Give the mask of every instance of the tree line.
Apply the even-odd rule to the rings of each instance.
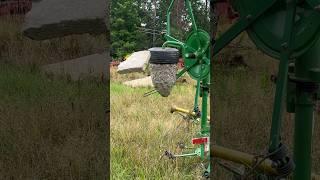
[[[146,49],[157,46],[161,46],[164,41],[162,34],[166,28],[166,17],[167,9],[171,1],[172,0],[111,0],[111,54],[114,59],[121,59],[132,52]],[[179,39],[184,40],[189,32],[190,30],[190,20],[187,14],[184,0],[176,0],[171,17],[171,28],[172,34]],[[209,32],[210,25],[208,0],[191,0],[193,11],[198,27]]]

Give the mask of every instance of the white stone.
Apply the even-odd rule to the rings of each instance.
[[[74,34],[83,34],[87,33],[94,34],[100,34],[107,33],[109,30],[108,24],[109,10],[109,1],[103,0],[45,0],[34,4],[32,10],[26,14],[25,21],[22,30],[25,36],[35,40],[42,40]]]
[[[124,82],[123,84],[124,84],[131,87],[153,87],[152,80],[151,81],[151,76],[146,77],[142,78],[129,81]]]
[[[119,64],[117,72],[121,74],[124,74],[134,72],[144,72],[150,59],[151,55],[149,51],[138,51],[140,52],[135,52],[131,55],[124,61]]]
[[[90,76],[94,76],[106,79],[109,79],[109,69],[110,58],[109,53],[105,53],[101,54],[95,54],[75,59],[61,62],[42,66],[41,69],[46,72],[49,73],[63,75],[70,75],[71,79],[73,80],[77,80]]]

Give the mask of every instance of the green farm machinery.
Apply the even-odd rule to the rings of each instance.
[[[197,27],[191,5],[190,0],[184,0],[191,24],[191,32],[184,42],[173,37],[170,30],[170,15],[175,0],[172,0],[167,11],[167,29],[164,36],[166,40],[162,48],[151,48],[151,68],[160,70],[151,74],[157,90],[170,89],[175,82],[164,84],[168,77],[159,75],[161,68],[167,70],[166,74],[173,74],[169,77],[175,80],[187,72],[196,82],[196,92],[192,111],[182,109],[176,107],[172,108],[172,112],[183,112],[200,120],[200,130],[197,137],[193,138],[193,143],[200,146],[193,151],[183,154],[167,154],[172,157],[199,156],[204,160],[213,161],[217,158],[249,166],[256,172],[260,172],[253,179],[285,179],[304,180],[319,179],[311,171],[311,153],[315,103],[320,97],[319,91],[320,75],[320,0],[230,0],[231,5],[240,14],[235,23],[219,37],[210,37],[209,33]],[[249,37],[256,46],[261,51],[279,61],[275,95],[274,100],[269,145],[265,154],[258,157],[250,154],[226,148],[213,144],[209,148],[210,125],[207,111],[210,86],[220,86],[210,83],[210,75],[214,77],[210,63],[215,60],[210,58],[210,53],[215,56],[235,38],[245,30]],[[293,158],[289,154],[289,150],[281,139],[281,127],[284,110],[295,115],[294,141]],[[175,66],[180,51],[186,65],[181,71],[176,73]],[[210,176],[210,164],[204,174],[206,178]],[[211,0],[210,5],[213,9],[218,0]],[[166,91],[162,96],[168,96],[170,91]],[[239,178],[246,179],[246,173]],[[172,48],[180,50],[176,53]],[[199,98],[201,98],[201,105],[199,105]],[[212,45],[213,52],[209,51]],[[170,66],[173,70],[168,70]]]
[[[210,129],[208,113],[208,105],[210,82],[210,35],[205,31],[197,27],[193,13],[190,0],[186,0],[185,3],[187,12],[191,21],[191,31],[184,42],[177,39],[171,34],[170,17],[175,0],[172,0],[167,11],[167,28],[164,37],[166,40],[162,47],[149,49],[151,53],[150,65],[151,69],[151,77],[157,91],[163,96],[168,96],[172,87],[178,78],[182,76],[184,73],[188,73],[190,77],[196,81],[196,89],[193,107],[191,111],[176,107],[171,107],[171,113],[177,112],[186,114],[193,122],[198,123],[200,122],[200,129],[196,137],[192,138],[192,143],[198,148],[189,149],[179,154],[174,154],[166,150],[166,156],[173,159],[183,157],[199,156],[204,161],[209,162],[210,155],[209,154],[209,143]],[[184,60],[184,67],[181,71],[177,72],[177,68],[176,64],[180,55],[181,54]],[[204,176],[209,178],[210,168],[210,163],[205,169]],[[201,106],[199,103],[201,97]]]

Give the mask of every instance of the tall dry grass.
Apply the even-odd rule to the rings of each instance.
[[[88,35],[73,35],[49,40],[39,41],[35,41],[28,38],[24,37],[21,31],[22,29],[24,18],[21,16],[5,16],[0,18],[0,55],[1,61],[5,61],[13,63],[22,64],[36,64],[40,65],[54,63],[96,53],[100,53],[105,51],[108,46],[105,35],[94,36]]]
[[[212,128],[213,136],[214,141],[220,145],[256,155],[260,155],[266,153],[268,148],[274,97],[275,88],[275,84],[270,81],[270,74],[276,71],[276,69],[266,69],[261,71],[234,69],[217,67],[212,76],[214,80],[212,94],[213,98],[212,107],[212,116],[214,120]],[[282,139],[284,144],[288,146],[290,155],[292,155],[293,147],[294,121],[294,115],[287,113],[284,108],[284,114],[282,126]],[[315,124],[312,154],[313,170],[316,174],[320,172],[320,166],[319,162],[320,154],[319,150],[320,146],[318,142],[320,137],[318,120],[320,115],[316,114],[316,119]],[[230,179],[230,173],[224,169],[217,166],[213,168],[214,172],[214,178],[223,179]],[[217,158],[212,161],[217,161]]]
[[[175,160],[170,160],[166,157],[160,158],[166,149],[178,153],[180,152],[176,148],[176,144],[180,141],[184,142],[190,145],[191,139],[199,129],[199,126],[191,126],[191,124],[185,123],[181,116],[177,114],[170,114],[170,108],[172,104],[183,108],[192,109],[194,95],[195,91],[194,87],[195,83],[189,78],[187,78],[187,84],[179,84],[174,88],[172,94],[167,98],[163,98],[158,93],[147,97],[143,97],[144,93],[149,91],[153,88],[131,88],[122,84],[123,81],[132,79],[143,76],[140,74],[118,75],[113,69],[111,72],[110,101],[111,105],[111,179],[201,179],[202,168],[198,166],[201,161],[199,158],[183,158]],[[176,128],[180,123],[182,123],[181,128]]]
[[[88,79],[80,81],[71,81],[66,77],[54,77],[43,74],[39,69],[39,65],[55,62],[101,51],[107,43],[104,37],[74,36],[38,42],[23,37],[20,31],[21,25],[23,21],[21,17],[7,17],[0,19],[0,179],[108,179],[108,141],[107,137],[108,129],[104,106],[107,95],[108,86],[97,79]]]
[[[193,85],[178,85],[174,90],[172,95],[168,98],[162,98],[156,95],[144,99],[141,95],[151,89],[138,88],[132,89],[124,86],[119,83],[125,80],[142,76],[135,74],[120,77],[114,71],[111,75],[111,145],[112,175],[113,179],[129,178],[138,179],[195,179],[199,178],[198,174],[193,172],[199,160],[190,161],[188,160],[182,160],[181,166],[169,165],[163,161],[159,161],[155,158],[160,154],[159,144],[164,144],[162,135],[166,129],[174,128],[180,116],[173,116],[168,113],[170,104],[181,104],[182,107],[191,107],[193,95]],[[211,92],[212,99],[211,110],[213,122],[212,129],[213,135],[212,139],[218,144],[227,147],[256,155],[265,153],[268,147],[272,113],[275,85],[270,79],[270,74],[276,74],[278,61],[270,58],[255,49],[239,51],[248,63],[249,67],[231,67],[215,63],[212,72],[212,76],[213,82]],[[293,115],[284,112],[282,135],[283,142],[288,146],[292,155],[293,141],[293,134],[294,122]],[[313,161],[313,172],[320,173],[320,143],[318,143],[320,136],[318,118],[317,114],[315,126],[312,155]],[[213,179],[227,180],[232,178],[232,174],[219,166],[213,166]],[[188,132],[178,132],[178,139],[183,137],[189,138],[192,133]],[[228,53],[228,49],[223,53]]]
[[[278,70],[278,65],[279,61],[271,58],[257,49],[245,32],[232,41],[232,45],[227,47],[214,59],[215,63],[212,73],[213,84],[212,85],[211,113],[214,120],[212,128],[213,140],[220,145],[256,155],[265,154],[268,148],[268,145],[272,114],[275,89],[275,84],[270,81],[270,75],[276,75]],[[294,122],[294,115],[287,113],[284,108],[284,113],[282,127],[282,141],[290,148],[289,152],[292,156],[293,146]],[[319,114],[315,113],[315,124],[313,137],[312,158],[313,172],[320,174],[320,143],[318,143],[320,136],[319,130],[320,126],[317,122],[319,118]],[[229,61],[235,55],[242,55],[245,63],[249,66],[246,68],[232,68],[223,65],[225,61]],[[231,173],[218,166],[213,166],[213,179],[229,179],[232,177]],[[224,22],[220,21],[217,37],[220,35],[232,25]],[[241,48],[233,48],[231,47],[238,44]],[[219,160],[213,159],[214,162]]]

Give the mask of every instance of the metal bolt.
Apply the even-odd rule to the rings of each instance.
[[[252,15],[250,14],[249,13],[246,17],[247,20],[251,20],[252,19]]]
[[[281,44],[281,46],[283,49],[287,49],[288,47],[288,43],[287,42],[283,42],[285,43]]]

